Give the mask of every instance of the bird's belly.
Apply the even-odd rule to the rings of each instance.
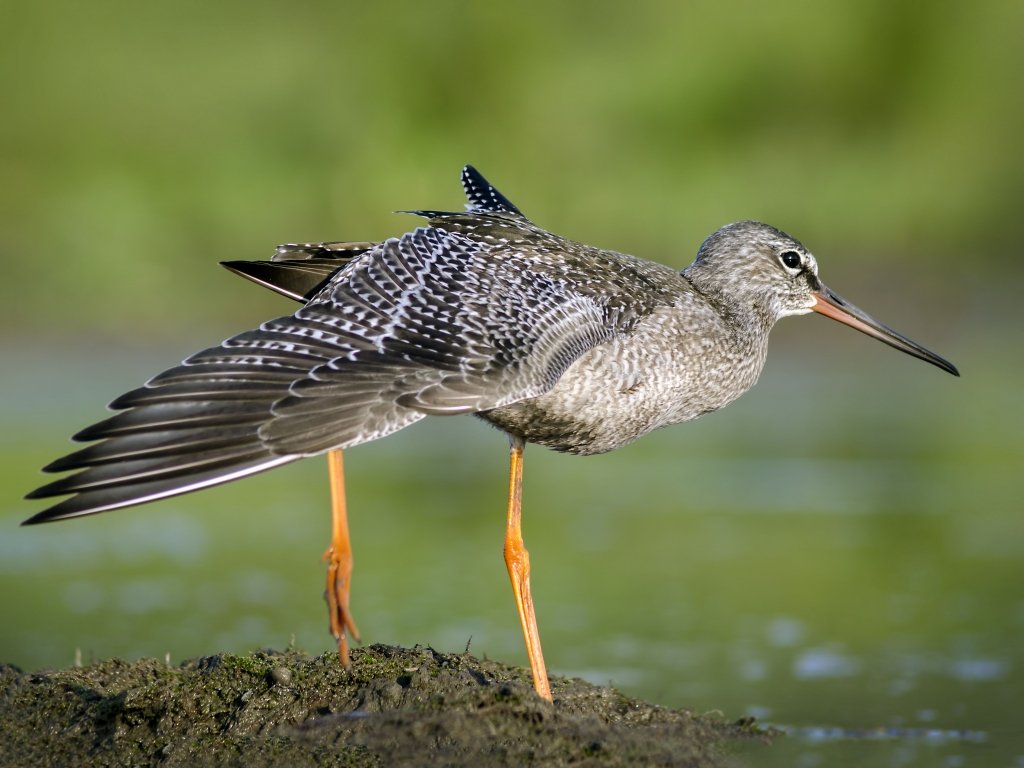
[[[544,396],[476,414],[482,418],[508,433],[520,437],[528,442],[543,445],[559,451],[583,455],[597,454],[609,451],[633,441],[652,429],[644,419],[623,417],[600,419],[585,410],[572,412],[561,403]]]
[[[663,394],[641,378],[603,376],[582,381],[563,378],[553,390],[540,396],[481,413],[481,417],[509,433],[556,450],[579,454],[593,454],[606,452],[627,444],[665,424],[665,415],[669,409]],[[697,417],[698,412],[672,421]]]
[[[680,355],[677,350],[664,349],[658,354],[647,353],[640,359],[615,353],[614,348],[594,349],[571,366],[550,391],[539,396],[477,414],[503,430],[526,440],[562,451],[579,454],[603,453],[625,445],[658,428],[690,420],[723,407],[747,390],[756,382],[763,363],[763,355],[746,356],[739,366],[715,349]]]

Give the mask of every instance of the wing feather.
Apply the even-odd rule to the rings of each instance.
[[[596,290],[580,292],[570,266],[563,264],[557,249],[568,243],[534,229],[517,208],[468,166],[462,177],[473,213],[432,220],[430,225],[378,244],[350,244],[342,262],[301,309],[199,352],[112,403],[117,413],[75,435],[75,440],[95,442],[48,465],[48,472],[75,472],[33,491],[31,499],[71,495],[26,522],[35,523],[124,507],[225,482],[305,456],[381,438],[430,414],[472,413],[491,409],[545,393],[580,355],[619,332]],[[324,255],[307,244],[310,262]],[[534,236],[533,250],[523,241]]]

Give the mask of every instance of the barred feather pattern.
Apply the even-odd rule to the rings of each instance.
[[[589,278],[583,252],[566,259],[576,246],[538,229],[518,213],[503,211],[435,215],[430,225],[355,253],[307,304],[290,316],[278,318],[196,354],[111,403],[120,412],[74,436],[77,441],[100,441],[50,464],[46,472],[78,471],[32,492],[31,498],[75,494],[37,516],[38,521],[103,511],[205,487],[334,448],[346,448],[390,434],[430,414],[477,413],[547,392],[578,355],[627,328],[644,308],[632,306],[625,288],[636,268],[631,257],[606,256],[623,273],[602,287]]]
[[[586,455],[612,450],[660,427],[690,419],[728,404],[755,383],[765,360],[768,331],[779,316],[808,311],[811,282],[820,288],[815,269],[794,277],[782,271],[777,255],[794,249],[813,267],[813,259],[792,237],[754,221],[729,225],[705,241],[694,264],[685,271],[575,242],[540,229],[468,165],[462,178],[469,204],[464,212],[418,211],[429,223],[383,243],[318,243],[282,245],[274,262],[231,262],[238,272],[306,303],[294,314],[274,319],[192,356],[111,403],[117,413],[74,436],[92,444],[48,465],[47,472],[73,472],[29,494],[29,498],[69,497],[26,521],[36,523],[123,507],[213,485],[331,449],[347,448],[391,434],[429,415],[476,414],[513,436],[563,451]]]

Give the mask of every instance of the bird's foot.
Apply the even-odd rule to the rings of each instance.
[[[349,594],[352,570],[352,560],[350,552],[347,556],[337,552],[333,546],[328,548],[323,557],[328,564],[326,580],[325,599],[328,606],[330,632],[337,641],[339,658],[342,664],[346,669],[350,667],[349,648],[349,638],[358,643],[359,633],[349,607]]]

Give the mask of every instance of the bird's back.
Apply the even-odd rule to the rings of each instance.
[[[466,267],[487,282],[460,299],[481,318],[487,318],[503,344],[515,348],[519,364],[533,372],[548,371],[543,387],[532,394],[481,412],[480,416],[506,431],[558,450],[581,454],[605,452],[621,446],[657,428],[693,418],[726,405],[755,383],[764,362],[767,333],[745,333],[730,322],[677,270],[658,263],[568,240],[542,230],[518,215],[433,214],[432,227],[460,234],[478,245],[482,263],[470,258]],[[568,313],[560,330],[531,336],[532,315],[551,318],[561,307],[577,307],[579,311]],[[562,363],[553,365],[542,347],[557,341],[564,342]],[[586,318],[593,324],[589,333],[581,335],[578,323]]]

